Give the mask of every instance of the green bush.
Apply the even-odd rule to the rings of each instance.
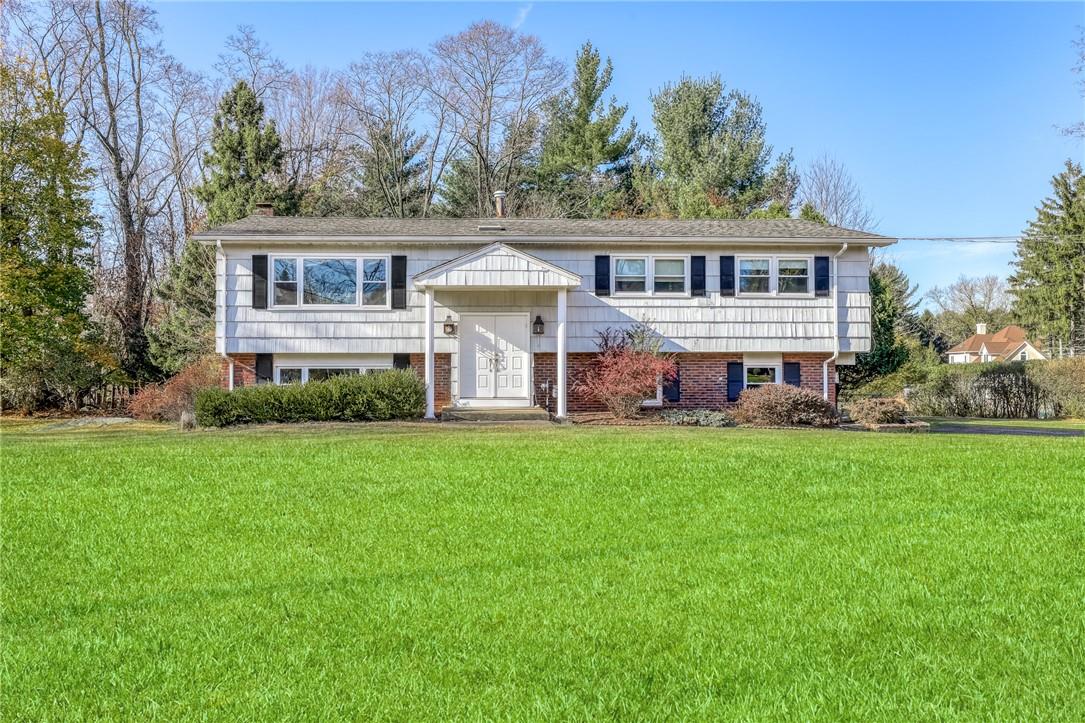
[[[907,422],[906,409],[903,403],[893,398],[868,398],[853,401],[847,405],[848,413],[853,420],[862,424],[902,424]]]
[[[716,428],[731,427],[736,425],[734,418],[728,413],[724,411],[696,410],[667,410],[662,413],[662,417],[668,424],[680,426],[718,427]]]
[[[777,384],[767,384],[751,389],[747,389],[741,393],[734,417],[742,424],[754,426],[807,426],[826,427],[835,425],[838,420],[838,415],[834,407],[819,395],[808,390],[793,386]]]
[[[277,386],[265,384],[230,391],[211,389],[201,391],[196,398],[196,417],[200,425],[218,427],[248,423],[331,421],[381,421],[422,417],[425,406],[425,385],[412,370],[396,370],[368,374],[334,377],[325,381]]]
[[[916,414],[934,416],[1013,418],[1030,418],[1085,414],[1085,359],[1071,358],[1059,360],[977,364],[945,365],[932,371],[927,382],[916,388],[908,397],[908,404]]]

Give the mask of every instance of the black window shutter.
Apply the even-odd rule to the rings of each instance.
[[[255,364],[256,384],[269,383],[273,381],[273,354],[257,354]]]
[[[735,256],[720,256],[720,287],[722,296],[735,296]]]
[[[407,289],[406,285],[407,275],[407,257],[403,255],[395,255],[391,257],[391,308],[396,309],[407,309]]]
[[[705,256],[691,256],[691,295],[697,297],[702,297],[706,295],[706,260]]]
[[[411,367],[410,362],[410,355],[406,353],[397,353],[393,355],[393,369],[408,369]]]
[[[671,379],[664,380],[662,389],[664,401],[675,403],[680,402],[680,368],[676,363],[675,376]]]
[[[610,296],[610,255],[595,255],[595,292],[596,296]]]
[[[729,402],[733,402],[737,401],[744,387],[744,367],[742,362],[728,362],[727,367],[727,398]]]
[[[783,383],[797,387],[801,386],[801,370],[800,363],[796,362],[785,362],[783,365]]]
[[[252,255],[252,271],[253,277],[252,294],[252,308],[257,309],[266,309],[268,300],[268,255]]]
[[[830,295],[830,258],[827,256],[816,256],[814,260],[815,294],[818,297],[826,297]]]

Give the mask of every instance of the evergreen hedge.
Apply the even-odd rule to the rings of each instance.
[[[413,370],[390,370],[376,373],[334,377],[325,381],[283,385],[264,384],[228,391],[220,389],[205,389],[198,394],[195,407],[197,422],[202,426],[220,427],[241,424],[281,422],[286,423],[322,421],[379,421],[420,418],[425,410],[425,385]]]

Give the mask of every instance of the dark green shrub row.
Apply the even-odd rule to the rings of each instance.
[[[933,369],[928,380],[908,394],[908,405],[919,415],[1008,418],[1026,418],[1085,415],[1085,358],[1067,358],[1057,360],[1001,363],[946,365]]]
[[[199,425],[220,427],[238,424],[280,422],[339,421],[377,421],[418,418],[425,412],[425,385],[412,370],[391,370],[377,373],[336,377],[324,381],[280,386],[265,384],[230,391],[211,389],[201,391],[196,398],[196,417]]]
[[[695,410],[667,410],[662,413],[663,419],[669,424],[678,426],[723,427],[732,427],[736,425],[734,418],[727,411]]]

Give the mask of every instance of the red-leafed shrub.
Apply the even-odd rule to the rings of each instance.
[[[834,426],[838,420],[838,413],[831,404],[814,392],[790,385],[772,384],[765,385],[742,391],[735,414],[736,419],[742,424],[756,426],[793,426],[797,425],[823,427]]]
[[[219,386],[220,363],[216,357],[209,357],[191,364],[163,383],[144,386],[131,399],[128,404],[128,415],[142,420],[175,421],[180,419],[182,412],[194,410],[196,394],[202,389]]]
[[[639,324],[628,330],[607,329],[600,333],[599,352],[590,368],[574,386],[577,391],[601,401],[616,418],[626,419],[637,416],[645,399],[655,398],[658,383],[672,380],[676,373],[676,366],[672,356],[661,353],[662,338],[645,324]]]

